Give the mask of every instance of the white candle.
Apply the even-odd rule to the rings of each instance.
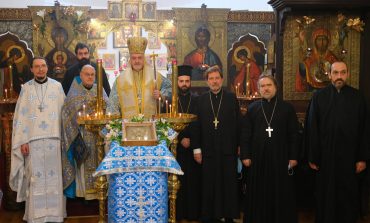
[[[86,107],[84,103],[83,106],[83,115],[86,115]]]
[[[162,113],[161,112],[161,97],[159,97],[158,102],[158,114]]]
[[[9,98],[8,97],[7,92],[8,94],[8,90],[6,89],[5,89],[5,99]]]
[[[168,114],[168,100],[165,101],[166,105],[166,114]]]
[[[110,119],[111,114],[112,113],[108,112],[108,116]]]

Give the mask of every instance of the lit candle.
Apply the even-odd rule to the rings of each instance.
[[[86,115],[86,107],[84,103],[83,106],[83,115]]]
[[[246,84],[247,88],[246,86],[246,97],[249,97],[250,96],[249,91],[249,80]]]
[[[9,98],[8,97],[7,92],[8,94],[8,90],[6,89],[5,89],[5,99]]]
[[[170,103],[169,107],[170,113],[170,118],[172,114],[172,110],[171,107],[172,107]]]
[[[148,139],[148,137],[146,136],[144,136],[144,140],[147,141]]]
[[[165,101],[166,105],[166,114],[168,114],[168,100]]]
[[[237,95],[239,95],[240,85],[240,83],[238,83],[237,86]]]
[[[78,116],[81,117],[81,112],[78,112]]]
[[[110,118],[111,114],[112,113],[108,112],[108,118]]]
[[[238,86],[235,86],[235,91],[237,98],[238,96]]]
[[[159,97],[158,100],[158,113],[160,116],[161,110],[161,97]]]

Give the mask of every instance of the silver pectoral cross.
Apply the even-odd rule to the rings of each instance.
[[[39,104],[38,109],[41,111],[39,112],[43,112],[44,108],[45,108],[43,104],[41,104],[43,103]]]
[[[271,135],[273,130],[272,127],[271,129],[269,125],[268,128],[264,131],[268,132],[269,137],[271,137]]]
[[[219,122],[216,116],[213,122],[215,127],[216,130]]]

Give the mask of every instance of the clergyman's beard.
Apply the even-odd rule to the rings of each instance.
[[[82,60],[78,60],[79,66],[81,68],[85,65],[90,64],[90,60],[85,58],[80,59]]]
[[[179,93],[184,95],[189,93],[190,92],[190,88],[186,88],[186,89],[179,88]]]
[[[39,77],[35,76],[35,79],[38,81],[42,81],[46,79],[46,75],[43,77]]]

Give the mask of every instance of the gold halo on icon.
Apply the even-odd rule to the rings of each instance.
[[[252,58],[251,51],[247,46],[243,45],[242,45],[238,47],[234,50],[233,56],[235,61],[242,64],[245,62],[241,60],[237,57],[237,54],[240,50],[245,49],[247,51],[248,55],[248,59],[251,59]]]
[[[23,48],[17,45],[14,45],[10,46],[7,50],[7,54],[6,54],[9,59],[10,55],[10,51],[15,48],[19,50],[20,50],[21,54],[21,57],[14,61],[15,63],[19,63],[23,61],[25,57],[25,52]]]
[[[211,48],[213,45],[215,41],[216,32],[214,26],[210,24],[206,24],[198,22],[194,24],[188,29],[187,36],[190,42],[193,47],[193,48],[197,48],[197,45],[195,41],[195,34],[197,30],[201,27],[203,27],[209,31],[210,33],[210,40],[208,46],[209,47]]]
[[[53,56],[53,60],[55,64],[58,64],[57,57],[58,55],[62,55],[63,57],[63,59],[62,64],[66,64],[67,60],[67,56],[65,52],[61,51],[56,51],[58,52],[55,52]]]

